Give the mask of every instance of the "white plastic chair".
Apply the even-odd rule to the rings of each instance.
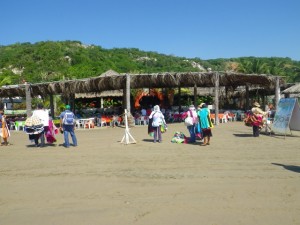
[[[226,114],[223,114],[223,116],[220,121],[222,122],[220,123],[227,123],[228,122]]]
[[[142,125],[143,122],[143,125],[148,125],[148,121],[146,116],[141,116],[139,120],[139,125]]]
[[[101,118],[101,122],[100,125],[101,127],[106,126],[108,126],[107,123],[106,119]]]
[[[75,121],[75,128],[80,128],[80,127],[84,128],[84,124],[82,120],[79,119]]]

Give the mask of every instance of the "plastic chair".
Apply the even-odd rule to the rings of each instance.
[[[80,127],[84,128],[84,124],[82,120],[78,119],[80,120],[76,120],[75,124],[75,128],[80,128]]]
[[[143,122],[143,125],[148,125],[148,121],[146,116],[141,116],[139,120],[139,125],[142,125]]]
[[[107,124],[107,120],[103,118],[101,118],[100,126],[102,127],[105,126],[109,126]]]

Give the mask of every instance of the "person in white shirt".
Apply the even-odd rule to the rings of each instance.
[[[161,126],[166,124],[164,117],[165,116],[161,113],[160,108],[157,104],[156,106],[155,104],[154,109],[151,113],[149,117],[149,119],[153,121],[152,124],[149,124],[152,126],[154,134],[154,143],[156,143],[158,141],[160,144],[162,141]]]
[[[48,131],[49,127],[49,114],[47,109],[46,111],[41,103],[39,103],[36,110],[34,110],[32,116],[36,116],[36,117],[40,118],[41,121],[43,125],[44,129],[44,131],[39,134],[36,134],[34,139],[35,141],[35,146],[38,147],[45,147],[45,133]],[[41,139],[41,145],[39,145],[39,139]]]

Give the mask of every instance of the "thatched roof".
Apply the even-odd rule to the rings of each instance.
[[[287,94],[299,94],[300,92],[300,83],[297,83],[292,86],[284,90],[282,93]]]
[[[87,98],[104,97],[119,97],[123,96],[123,90],[113,90],[109,91],[97,92],[81,93],[75,93],[75,98]]]
[[[164,73],[140,74],[129,74],[130,78],[130,89],[149,88],[165,88],[188,87],[194,87],[195,84],[198,87],[215,87],[215,75],[219,73],[219,84],[221,88],[223,86],[232,87],[247,85],[254,87],[262,87],[273,91],[275,87],[276,76],[260,74],[247,74],[223,72],[182,72],[178,73],[174,72],[168,72]],[[85,79],[57,81],[53,82],[30,84],[32,96],[39,96],[37,95],[46,96],[52,94],[63,94],[67,95],[79,93],[101,92],[111,90],[120,90],[126,87],[126,74],[118,74],[110,73],[107,75],[104,74],[99,76]],[[25,96],[25,92],[24,85],[20,85],[16,87],[2,87],[0,90],[0,97],[4,97]],[[280,85],[285,84],[284,80],[280,77]]]

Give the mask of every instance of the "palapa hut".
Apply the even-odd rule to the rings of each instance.
[[[291,97],[289,96],[293,95],[293,97],[300,97],[300,83],[295,83],[294,85],[288,88],[281,92],[287,96],[285,97]]]
[[[31,84],[27,84],[10,87],[2,87],[0,90],[0,97],[26,96],[27,104],[27,113],[31,113],[31,97],[38,96],[49,96],[51,101],[51,96],[60,94],[67,98],[69,103],[72,103],[77,93],[95,93],[114,90],[123,90],[125,94],[123,94],[126,104],[126,108],[130,113],[130,89],[149,88],[173,88],[190,87],[194,88],[194,96],[197,97],[197,87],[210,87],[215,89],[215,101],[216,117],[219,112],[219,91],[220,87],[225,87],[235,89],[238,87],[243,86],[247,93],[251,87],[252,88],[260,87],[274,92],[277,104],[279,100],[280,88],[285,82],[281,77],[277,76],[261,74],[245,74],[229,72],[216,72],[212,71],[206,72],[171,72],[144,74],[118,74],[110,71],[97,77],[74,80],[68,80]]]

